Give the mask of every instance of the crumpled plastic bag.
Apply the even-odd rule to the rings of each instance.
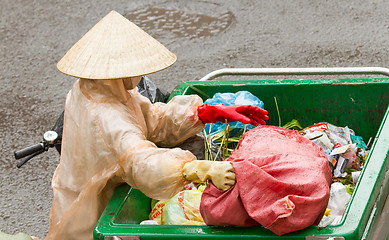
[[[184,150],[188,150],[189,151],[196,156],[197,159],[206,159],[205,153],[207,149],[204,143],[204,136],[201,132],[189,138],[181,144],[176,147],[178,147]],[[220,147],[213,142],[211,140],[210,147],[210,151],[212,155],[212,159],[217,160],[222,160],[222,158],[221,154],[218,154],[219,150]]]
[[[325,227],[329,225],[335,225],[339,224],[351,198],[351,194],[348,193],[346,188],[342,183],[338,182],[334,182],[331,186],[330,193],[330,197],[327,208],[331,210],[328,216],[323,216],[323,217],[318,225],[320,227]]]
[[[170,93],[167,91],[163,89],[156,86],[147,76],[143,76],[141,80],[138,84],[137,87],[140,94],[148,98],[152,103],[159,102],[165,102],[168,100]]]
[[[166,202],[162,212],[161,219],[162,224],[173,225],[204,225],[204,221],[200,213],[199,209],[201,200],[202,192],[198,190],[184,190],[175,195],[175,196]]]
[[[152,210],[149,215],[149,220],[153,220],[157,222],[159,225],[162,224],[162,221],[161,221],[163,209],[167,201],[161,200],[156,203],[152,209]]]
[[[203,104],[215,105],[221,103],[227,106],[234,105],[252,105],[257,106],[264,109],[264,103],[254,95],[247,91],[240,91],[236,93],[217,93],[211,98],[206,100]],[[210,127],[211,129],[211,135],[221,131],[225,129],[225,122],[218,122],[216,123],[212,123],[212,127],[211,124],[206,124],[205,130],[208,135]],[[237,129],[243,129],[246,124],[237,121],[228,123],[230,126],[230,128]],[[255,127],[254,125],[248,124],[247,129],[251,129]]]
[[[246,227],[250,226],[261,225],[278,235],[281,235],[303,229],[313,224],[318,224],[326,209],[330,194],[330,186],[332,179],[331,171],[324,151],[318,146],[295,131],[272,126],[259,126],[243,135],[238,147],[229,158],[236,174],[236,185],[224,193],[210,183],[203,194],[200,209],[201,215],[207,225],[230,226],[241,226]]]

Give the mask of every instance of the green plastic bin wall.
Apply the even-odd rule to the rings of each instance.
[[[243,90],[249,91],[261,99],[269,113],[269,125],[279,125],[279,121],[274,98],[276,97],[280,113],[282,124],[296,118],[304,127],[323,121],[332,123],[339,126],[348,126],[367,141],[372,137],[373,141],[372,150],[367,160],[361,176],[340,224],[336,225],[331,225],[323,229],[313,226],[298,232],[278,236],[260,226],[247,228],[237,227],[191,226],[163,225],[138,225],[141,221],[147,219],[150,211],[150,199],[137,190],[125,185],[120,186],[115,192],[96,226],[94,233],[94,239],[117,239],[110,236],[122,236],[122,239],[226,239],[326,239],[330,237],[340,237],[340,239],[363,239],[367,237],[370,231],[376,215],[382,208],[388,191],[387,186],[381,187],[388,167],[389,141],[389,108],[389,78],[376,78],[374,79],[336,79],[284,80],[220,81],[200,81],[184,83],[174,89],[171,96],[197,94],[205,99],[219,92],[235,92]]]

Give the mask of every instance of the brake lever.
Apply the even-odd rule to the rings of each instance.
[[[23,166],[28,161],[34,157],[46,151],[46,150],[43,149],[39,151],[32,154],[28,156],[17,164],[17,168],[19,168]]]

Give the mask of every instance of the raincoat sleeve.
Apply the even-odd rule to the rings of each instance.
[[[198,133],[206,126],[202,123],[197,114],[197,107],[203,104],[202,99],[196,95],[174,96],[167,104],[163,103],[156,103],[152,104],[148,99],[139,94],[138,98],[147,126],[147,138],[159,146],[168,147],[176,146],[180,144],[190,137],[191,137]]]
[[[114,105],[108,103],[98,105],[96,110],[102,113],[97,115],[97,126],[106,146],[119,158],[119,164],[122,170],[117,173],[123,180],[133,187],[140,190],[148,197],[161,200],[170,198],[183,189],[188,182],[182,175],[182,171],[184,164],[197,158],[191,153],[178,148],[171,149],[165,148],[159,148],[145,137],[146,132],[143,121],[138,115],[128,109],[125,105],[119,104]]]

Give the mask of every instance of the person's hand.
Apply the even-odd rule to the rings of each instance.
[[[230,162],[226,161],[215,161],[199,160],[195,160],[185,164],[183,170],[183,175],[187,180],[195,182],[204,182],[208,179],[211,180],[214,185],[219,189],[225,191],[232,187],[235,183],[235,178],[236,178],[234,170]]]
[[[208,123],[221,122],[227,121],[228,122],[238,121],[247,124],[251,124],[257,126],[260,124],[265,126],[266,122],[265,121],[269,119],[267,111],[263,109],[253,105],[236,105],[226,106],[223,104],[212,105],[204,104],[198,107],[198,115],[200,119],[204,124]]]

